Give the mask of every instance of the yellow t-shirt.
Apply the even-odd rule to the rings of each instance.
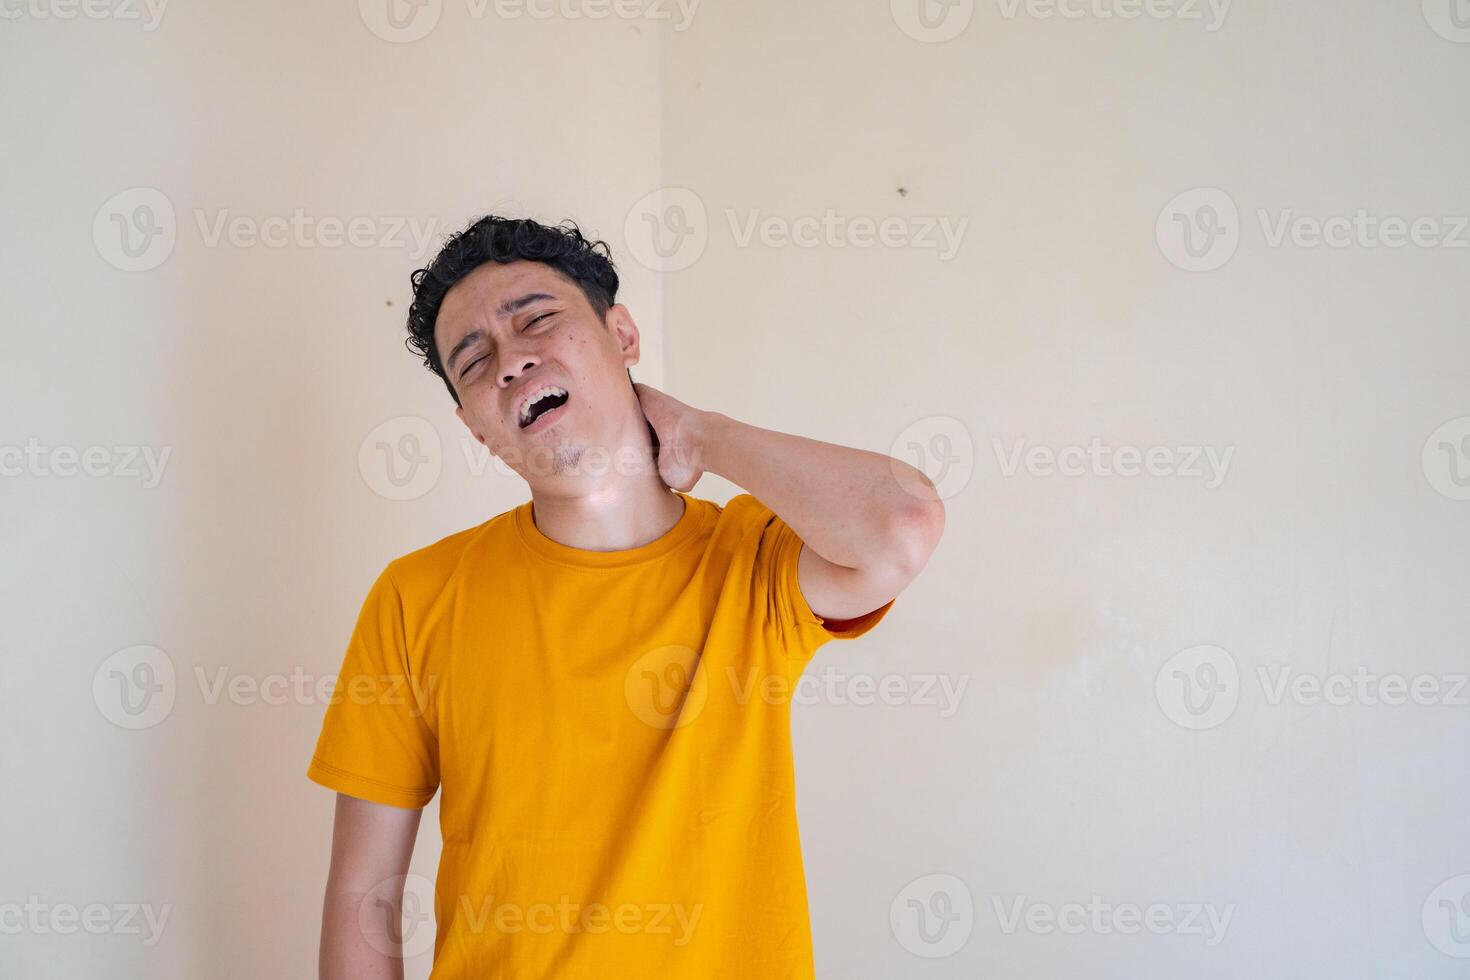
[[[667,533],[643,547],[613,552],[585,551],[553,541],[537,529],[530,502],[390,562],[371,588],[352,636],[308,775],[320,784],[355,797],[402,807],[422,807],[441,786],[442,856],[434,889],[434,980],[681,978],[748,980],[810,980],[814,969],[796,813],[789,711],[794,685],[814,652],[829,639],[860,637],[885,617],[894,600],[835,631],[812,611],[798,588],[800,537],[750,493],[722,505],[681,493],[685,512]]]

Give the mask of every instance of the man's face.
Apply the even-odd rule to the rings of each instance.
[[[608,312],[606,323],[599,319],[579,286],[543,263],[522,260],[507,264],[486,262],[448,290],[436,321],[435,337],[446,372],[460,399],[459,417],[483,445],[531,483],[564,474],[577,465],[587,447],[601,446],[611,453],[646,438],[646,422],[626,372],[639,358],[639,333],[626,308],[617,303]],[[553,391],[538,404],[537,392]]]

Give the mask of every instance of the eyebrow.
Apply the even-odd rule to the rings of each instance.
[[[502,301],[493,314],[497,318],[503,318],[518,312],[533,303],[544,300],[556,300],[554,296],[543,292],[527,293],[519,297]],[[452,371],[456,360],[469,346],[485,337],[485,330],[477,329],[468,333],[454,346],[445,362],[446,368]]]

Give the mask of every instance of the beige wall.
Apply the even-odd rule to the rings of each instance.
[[[474,18],[465,4],[446,3],[434,30],[416,42],[390,42],[372,34],[354,4],[205,4],[167,6],[157,29],[111,20],[41,20],[32,15],[0,24],[0,78],[7,93],[2,277],[6,352],[0,357],[0,445],[144,447],[169,454],[155,487],[143,479],[26,476],[0,482],[0,903],[171,907],[161,936],[62,934],[53,926],[0,935],[0,977],[299,977],[313,975],[333,797],[304,777],[324,703],[312,682],[335,672],[366,588],[387,560],[524,500],[525,485],[482,468],[478,478],[464,455],[466,435],[440,382],[401,345],[411,272],[429,256],[409,236],[433,224],[432,245],[477,213],[506,212],[571,219],[616,242],[628,203],[658,185],[657,31],[616,25]],[[94,243],[94,216],[117,193],[138,186],[165,194],[176,213],[173,251],[151,270],[128,271],[115,226],[106,220]],[[104,661],[137,644],[165,653],[175,672],[173,708],[129,732],[109,722],[92,698],[94,674],[103,669],[102,704],[118,705],[111,673],[132,677],[132,662]],[[646,358],[635,377],[661,383],[661,331],[653,273],[624,262],[624,296],[645,330]],[[410,435],[435,461],[400,488],[370,444]],[[414,869],[432,877],[438,856],[437,803],[426,821]],[[212,236],[221,215],[244,220],[235,238],[286,232],[288,245]],[[366,215],[368,244],[331,246],[352,218]],[[266,221],[303,211],[301,236]],[[427,956],[410,964],[409,977],[426,975]],[[106,206],[132,215],[137,199]]]
[[[22,976],[302,976],[313,970],[332,799],[302,775],[323,709],[313,684],[334,671],[364,591],[385,560],[524,500],[524,485],[471,457],[443,387],[401,348],[409,275],[440,236],[488,209],[574,220],[611,242],[647,347],[639,378],[744,420],[920,461],[948,495],[948,534],[928,569],[871,636],[820,652],[794,710],[802,825],[821,977],[1455,977],[1470,954],[1470,910],[1449,917],[1469,888],[1466,652],[1470,436],[1464,163],[1470,143],[1458,104],[1470,75],[1470,38],[1443,4],[1189,4],[1200,16],[1100,17],[1127,0],[1096,6],[960,2],[924,22],[912,3],[701,3],[597,20],[440,0],[396,32],[377,5],[210,4],[58,20],[61,0],[36,0],[0,26],[0,77],[6,91],[0,447],[37,447],[0,485],[0,781],[0,907],[39,906],[43,927],[0,932],[0,974]],[[1376,218],[1438,219],[1405,247],[1370,247],[1380,230],[1351,229],[1346,247],[1304,244],[1312,222],[1361,211]],[[1150,448],[1157,475],[1121,476],[1086,454]],[[434,804],[413,865],[423,884],[438,860]],[[132,255],[116,220],[175,230]],[[48,916],[107,905],[101,936]],[[425,456],[419,470],[386,470],[379,442]],[[131,715],[118,677],[164,690]],[[1436,703],[1387,705],[1398,676]],[[94,476],[55,475],[91,446]],[[369,244],[330,244],[358,216]],[[696,492],[723,500],[736,488],[711,477]],[[1047,450],[1080,467],[1073,476],[1047,470]],[[1126,904],[1156,916],[1128,936]],[[1333,701],[1311,695],[1312,680],[1337,678]],[[1283,214],[1309,223],[1273,244]]]
[[[888,453],[924,444],[932,475],[949,448],[947,536],[927,570],[874,633],[850,648],[830,643],[807,670],[822,690],[795,711],[802,830],[822,977],[1455,977],[1470,954],[1470,904],[1456,945],[1442,900],[1470,889],[1469,795],[1470,693],[1451,691],[1468,669],[1470,488],[1456,488],[1439,445],[1470,434],[1466,165],[1470,133],[1452,100],[1470,84],[1470,47],[1438,35],[1416,4],[1235,2],[1220,25],[1204,2],[1200,20],[1064,18],[996,2],[954,5],[953,40],[926,44],[910,3],[713,5],[663,52],[665,182],[694,193],[707,215],[703,253],[665,281],[669,380],[674,391],[761,424]],[[1440,227],[1457,247],[1304,247],[1267,238],[1288,208],[1293,216],[1462,217]],[[1436,705],[1368,705],[1354,687],[1342,706],[1274,687],[1359,670],[1440,686]],[[1024,460],[1031,448],[1084,450],[1167,447],[1154,463],[1172,476],[1059,475]],[[890,248],[835,231],[808,249],[779,237],[830,211],[845,221],[894,219]],[[1195,187],[1219,188],[1240,214],[1210,251],[1200,231],[1219,195],[1170,201]],[[1159,933],[1118,934],[1112,911],[1085,909],[1097,904],[1155,906]],[[1221,692],[1189,714],[1182,680],[1214,666]],[[943,892],[957,913],[947,932],[914,912]],[[1189,271],[1174,212],[1193,220],[1202,271]],[[1089,919],[1078,935],[1048,927],[1048,918],[1074,902]],[[889,680],[891,696],[863,706],[862,676]],[[964,231],[952,257],[923,223]],[[1192,452],[1215,451],[1220,466],[1187,476]],[[744,237],[756,211],[772,235]],[[1447,10],[1426,7],[1448,34]]]

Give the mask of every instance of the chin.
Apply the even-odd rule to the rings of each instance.
[[[580,440],[571,440],[557,430],[553,429],[536,435],[550,438],[534,438],[508,451],[518,456],[521,465],[515,468],[529,481],[572,474],[582,462],[586,453],[586,448]]]

